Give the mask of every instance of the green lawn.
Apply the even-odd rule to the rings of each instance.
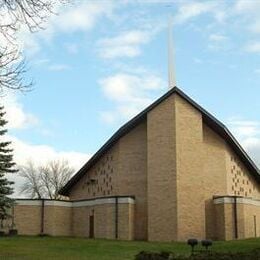
[[[168,243],[147,242],[133,241],[130,242],[126,241],[96,240],[92,240],[77,238],[53,237],[34,237],[21,236],[17,237],[0,237],[0,259],[34,259],[80,259],[103,260],[107,259],[120,260],[134,259],[134,256],[139,252],[143,250],[154,251],[172,251],[181,254],[189,254],[190,248],[184,243],[176,243],[178,242]],[[223,242],[214,242],[212,250],[220,252],[243,252],[260,247],[260,238],[258,239],[253,239]]]

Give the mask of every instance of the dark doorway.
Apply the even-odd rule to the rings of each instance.
[[[94,238],[94,215],[90,215],[92,216],[89,216],[89,238]]]

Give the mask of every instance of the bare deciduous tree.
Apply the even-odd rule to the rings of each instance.
[[[35,166],[30,160],[25,166],[21,166],[19,172],[20,176],[24,178],[24,183],[21,188],[21,193],[29,195],[30,198],[37,198],[41,199],[45,198],[54,199],[61,199],[62,197],[58,192],[68,181],[72,175],[74,169],[69,166],[68,161],[64,160],[55,160],[49,162],[43,166]]]
[[[26,83],[23,79],[23,75],[25,71],[25,63],[22,57],[20,47],[17,41],[17,33],[22,27],[26,27],[31,32],[35,32],[40,29],[43,29],[43,25],[49,16],[54,13],[54,7],[61,3],[65,3],[69,0],[0,0],[0,94],[3,94],[5,89],[12,89],[25,90],[31,88],[31,83]]]
[[[19,175],[25,179],[25,181],[21,188],[21,193],[25,193],[29,195],[31,199],[32,198],[36,198],[41,199],[43,194],[43,189],[42,184],[40,179],[39,168],[40,167],[35,166],[33,162],[32,161],[28,161],[28,163],[24,166],[19,167]]]

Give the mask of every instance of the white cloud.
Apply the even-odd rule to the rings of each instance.
[[[242,141],[242,144],[245,149],[252,158],[258,167],[259,169],[260,167],[260,137],[258,138],[254,137],[248,138]]]
[[[229,124],[235,135],[239,137],[239,138],[256,136],[256,135],[260,134],[260,122],[253,121],[239,120],[233,120],[229,122]]]
[[[56,7],[58,15],[54,15],[50,17],[44,26],[46,30],[42,30],[37,33],[32,34],[26,30],[22,30],[20,34],[20,38],[21,44],[26,53],[29,57],[33,55],[41,50],[41,41],[51,42],[52,38],[58,33],[88,32],[94,27],[100,18],[104,19],[112,16],[113,10],[118,6],[111,1],[79,1],[74,4],[68,4],[64,6]]]
[[[209,40],[211,41],[218,42],[224,42],[229,38],[225,36],[220,34],[212,34],[209,36]]]
[[[231,131],[234,135],[239,141],[258,166],[260,167],[260,121],[252,121],[237,119],[232,119],[228,121],[228,127],[229,125]]]
[[[93,28],[99,18],[102,18],[110,16],[115,6],[111,0],[111,2],[107,1],[81,1],[80,4],[75,4],[68,8],[61,10],[59,15],[51,19],[51,25],[55,31],[56,30],[66,32],[87,31]]]
[[[104,122],[109,123],[113,123],[119,120],[125,120],[129,119],[134,116],[143,109],[151,103],[155,94],[161,91],[166,87],[166,83],[159,77],[150,73],[146,72],[141,74],[127,73],[120,73],[110,76],[99,81],[99,83],[106,98],[107,98],[114,102],[116,108],[114,110],[110,111],[101,112],[101,118]]]
[[[4,106],[5,112],[6,112],[6,116],[5,117],[8,122],[7,127],[9,129],[19,129],[31,127],[37,125],[39,122],[38,118],[34,115],[30,113],[25,111],[21,103],[19,103],[18,98],[14,94],[8,93],[5,95],[7,96],[1,97],[1,101]]]
[[[235,13],[242,15],[247,18],[247,21],[246,22],[250,24],[247,26],[250,31],[254,33],[260,33],[260,15],[259,17],[260,9],[260,1],[251,1],[239,0],[237,1],[236,2],[234,8]]]
[[[230,45],[230,42],[228,37],[222,34],[221,34],[214,33],[209,35],[209,43],[208,47],[211,49],[216,50],[225,50],[229,49]]]
[[[251,14],[259,14],[260,8],[260,2],[256,0],[253,1],[237,0],[235,4],[235,9],[237,12]]]
[[[14,159],[17,164],[21,165],[25,164],[28,160],[32,160],[36,165],[40,165],[46,163],[51,160],[58,159],[67,159],[71,165],[77,170],[90,158],[90,155],[73,151],[58,151],[52,147],[47,145],[34,145],[23,141],[13,136],[7,136],[6,138],[12,142],[12,146],[14,150]]]
[[[27,56],[28,57],[30,58],[40,51],[41,47],[40,46],[40,42],[37,38],[37,35],[39,34],[34,34],[30,33],[27,29],[22,29],[19,33],[18,40],[20,47]]]
[[[156,33],[156,30],[150,31],[150,32],[143,30],[132,30],[130,31],[126,31],[121,33],[117,36],[110,38],[105,38],[99,41],[98,44],[98,53],[102,58],[109,59],[121,57],[135,57],[141,54],[141,46],[149,42],[154,34]]]
[[[15,137],[11,136],[7,136],[5,140],[12,141],[12,147],[14,150],[14,161],[19,165],[24,165],[29,160],[33,161],[35,165],[43,165],[49,161],[58,159],[63,160],[63,159],[68,160],[69,164],[74,167],[75,171],[79,170],[89,159],[91,155],[89,154],[81,153],[74,151],[58,151],[52,147],[47,145],[34,145],[23,141]],[[23,182],[23,179],[16,174],[9,174],[7,179],[14,181],[15,183],[14,187],[15,189],[14,197],[18,197],[22,195],[19,194],[19,189]]]
[[[260,53],[260,42],[251,42],[253,43],[249,43],[245,48],[245,49],[247,52],[256,53]]]
[[[217,11],[217,2],[210,1],[204,2],[198,2],[192,1],[190,2],[185,2],[180,4],[177,14],[175,17],[175,23],[182,23],[186,22],[191,19],[200,15],[207,13],[213,13]],[[220,14],[216,17],[218,20],[223,19],[223,12],[222,14],[222,18]]]
[[[49,66],[48,65],[48,69],[51,71],[65,71],[71,69],[71,67],[69,65],[65,64],[53,64]]]
[[[4,139],[12,142],[11,146],[14,150],[14,161],[19,165],[25,164],[29,160],[31,160],[37,165],[43,164],[51,160],[58,159],[67,159],[71,165],[77,170],[90,158],[89,154],[80,153],[75,151],[56,151],[53,147],[46,145],[34,145],[23,141],[13,136],[5,136]],[[10,129],[20,129],[32,127],[38,124],[39,120],[32,114],[25,111],[23,106],[18,100],[17,96],[11,93],[6,94],[8,95],[1,97],[1,102],[4,106],[6,113],[5,117],[8,121],[7,128]],[[14,187],[15,189],[14,197],[19,197],[20,195],[18,191],[20,186],[23,182],[23,179],[16,174],[7,175],[8,179],[14,181],[15,183]],[[45,129],[40,130],[45,132],[43,134],[51,134]]]
[[[101,114],[100,115],[101,121],[107,124],[111,124],[115,123],[116,119],[116,117],[113,112],[109,111],[111,112],[107,111],[103,111],[99,113]]]

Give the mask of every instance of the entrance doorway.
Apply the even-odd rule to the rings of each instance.
[[[94,215],[90,215],[92,216],[89,216],[89,238],[94,238]]]

